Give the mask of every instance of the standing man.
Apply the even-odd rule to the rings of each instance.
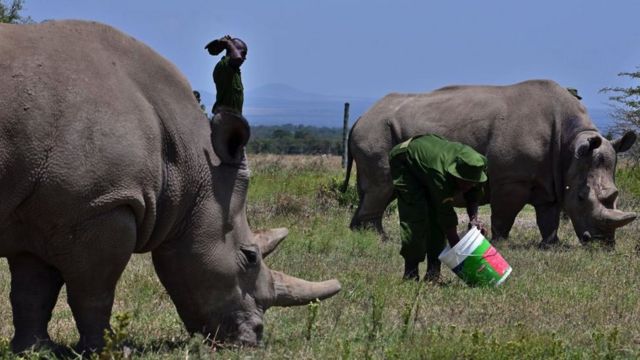
[[[468,146],[460,143],[448,141],[437,135],[429,134],[412,138],[392,148],[389,158],[394,188],[397,197],[401,231],[401,254],[405,261],[404,279],[419,280],[418,264],[427,258],[427,269],[425,281],[438,281],[440,274],[440,263],[438,256],[444,248],[446,237],[451,247],[460,240],[456,230],[458,221],[453,205],[454,195],[462,193],[465,200],[470,221],[469,226],[478,226],[483,233],[487,232],[477,218],[479,198],[482,194],[481,184],[487,181],[486,169],[487,159]]]
[[[216,88],[216,101],[211,110],[214,115],[221,110],[231,111],[242,115],[242,111],[244,96],[240,68],[246,59],[248,49],[246,44],[240,39],[231,37],[228,35],[220,39],[211,41],[205,47],[211,55],[217,55],[225,49],[226,53],[216,65],[213,72],[213,78]]]

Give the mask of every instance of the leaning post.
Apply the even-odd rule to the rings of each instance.
[[[342,167],[345,168],[347,167],[347,163],[348,141],[348,134],[349,112],[349,107],[350,105],[347,101],[344,105],[343,131],[343,144],[342,163]]]

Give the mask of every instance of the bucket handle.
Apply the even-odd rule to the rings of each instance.
[[[467,254],[461,253],[459,253],[455,252],[459,255],[461,255],[467,257],[482,257],[485,255],[478,255],[471,253]],[[472,229],[475,229],[479,231],[478,227],[474,225],[473,227],[472,225]],[[491,247],[492,249],[493,247],[497,255],[498,253],[497,249],[495,249],[492,244]],[[490,256],[495,256],[495,254],[490,254],[492,255],[487,255]]]
[[[467,254],[461,253],[459,253],[455,252],[459,255],[461,255],[467,257],[484,257],[484,254],[480,255],[471,253]],[[494,248],[492,244],[491,246],[488,250],[492,248],[493,248],[495,252],[496,253],[492,254],[486,256],[488,257],[494,256],[500,253]]]
[[[460,255],[467,257],[482,257],[486,256],[483,254],[483,255],[474,254],[470,253],[471,254],[467,254],[457,253]],[[488,257],[494,256],[498,254],[497,249],[495,254],[486,255]]]

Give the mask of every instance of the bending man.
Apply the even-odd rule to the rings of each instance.
[[[446,140],[436,135],[429,134],[410,139],[392,148],[389,158],[394,187],[398,202],[402,244],[400,253],[405,261],[404,279],[419,280],[418,264],[427,258],[427,271],[424,280],[435,281],[440,277],[440,263],[438,256],[445,246],[445,236],[451,246],[455,245],[459,240],[457,229],[458,219],[453,207],[453,199],[456,194],[462,194],[467,204],[467,211],[470,221],[469,226],[477,226],[485,232],[477,217],[479,196],[482,192],[481,184],[487,181],[486,171],[487,161],[485,157],[466,145]]]

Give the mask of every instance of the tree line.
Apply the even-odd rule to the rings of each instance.
[[[309,154],[316,155],[320,154],[335,155],[341,155],[343,151],[342,148],[342,128],[337,128],[319,127],[299,125],[287,124],[286,125],[268,126],[251,126],[251,138],[247,146],[247,152],[252,153],[291,154]]]

